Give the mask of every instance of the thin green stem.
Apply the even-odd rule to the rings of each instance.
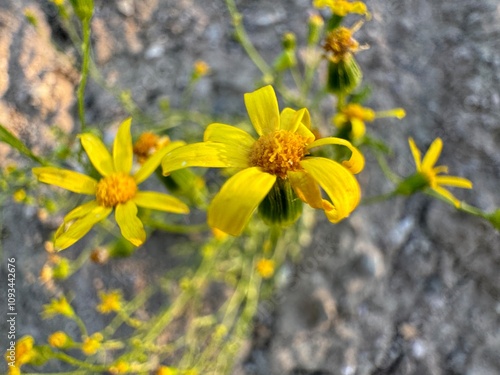
[[[81,130],[83,133],[86,129],[85,116],[85,103],[84,101],[86,84],[89,71],[90,53],[90,18],[89,18],[82,21],[82,32],[83,36],[82,41],[82,54],[83,60],[81,70],[81,79],[77,91],[78,109],[78,113],[81,125]]]

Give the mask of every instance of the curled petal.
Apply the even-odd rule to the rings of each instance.
[[[438,159],[441,153],[443,144],[442,140],[440,138],[436,138],[432,143],[424,157],[422,163],[422,170],[427,171],[425,170],[430,170],[434,166]]]
[[[140,207],[154,209],[162,211],[183,214],[189,213],[189,208],[182,202],[178,199],[174,197],[169,195],[156,192],[142,191],[138,192],[132,200],[136,205]]]
[[[93,201],[88,202],[79,206],[78,206],[67,214],[63,219],[64,223],[67,223],[73,220],[75,220],[87,215],[89,213],[95,209],[99,206],[97,202],[98,201],[93,200]]]
[[[269,192],[276,181],[276,176],[267,173],[262,171],[257,167],[252,167],[243,170],[231,177],[222,187],[211,203],[208,212],[208,224],[212,227],[235,236],[240,235],[255,209]]]
[[[303,171],[297,172],[288,172],[287,175],[294,190],[298,197],[304,202],[308,204],[313,208],[322,209],[323,207],[323,202],[318,184],[311,175]]]
[[[133,161],[133,148],[131,135],[130,131],[131,123],[131,118],[128,118],[121,124],[116,135],[113,146],[113,161],[116,172],[121,172],[129,174],[131,170]]]
[[[41,182],[57,186],[76,193],[92,195],[95,194],[97,181],[90,177],[77,172],[53,167],[39,167],[33,168],[33,172],[40,182]]]
[[[177,148],[167,154],[162,161],[162,166],[164,175],[168,175],[172,171],[189,167],[204,167],[221,168],[225,167],[244,168],[248,167],[248,151],[241,147],[219,143],[209,142],[197,143]]]
[[[74,221],[70,222],[65,221],[59,228],[56,233],[54,243],[55,248],[59,251],[65,249],[81,239],[84,235],[88,233],[95,224],[104,219],[111,213],[112,209],[111,207],[96,206],[95,208],[90,211],[85,215],[80,217]]]
[[[132,200],[122,204],[117,204],[115,211],[115,217],[116,221],[120,228],[122,236],[132,243],[133,245],[138,246],[142,245],[146,238],[146,234],[144,230],[143,225],[141,221],[137,216],[137,208],[136,204]]]
[[[253,125],[256,131],[259,135],[268,134],[279,129],[279,124],[280,116],[277,98],[272,86],[268,85],[251,93],[244,94],[244,99],[248,114]]]
[[[355,209],[359,202],[361,195],[361,191],[357,181],[350,171],[338,163],[329,159],[317,157],[303,159],[300,164],[321,187],[329,197],[332,203],[325,200],[322,202],[325,213],[330,221],[337,222],[348,216]]]
[[[165,155],[171,151],[186,144],[182,141],[175,141],[168,144],[168,145],[158,150],[145,161],[139,170],[135,173],[134,178],[137,184],[139,184],[145,180],[157,169]]]
[[[83,147],[89,158],[92,164],[96,169],[102,176],[107,176],[111,174],[115,171],[112,158],[106,147],[103,143],[98,137],[94,135],[89,133],[85,133],[80,135],[79,137]]]
[[[342,165],[353,173],[356,174],[362,171],[364,167],[365,162],[364,157],[359,150],[355,147],[347,140],[335,137],[326,137],[317,140],[308,145],[308,149],[325,145],[341,145],[347,147],[351,151],[351,155],[350,159],[342,162]]]
[[[304,126],[308,129],[310,129],[310,115],[307,109],[305,108],[296,111],[290,108],[286,108],[281,112],[280,119],[280,129],[285,130],[292,132],[296,132],[297,128],[302,124]]]

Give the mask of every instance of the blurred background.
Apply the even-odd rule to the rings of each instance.
[[[320,214],[309,246],[298,264],[289,265],[290,275],[260,311],[253,334],[241,354],[234,375],[290,374],[330,375],[435,374],[499,375],[500,369],[500,235],[488,223],[462,213],[437,200],[419,193],[406,199],[396,198],[379,204],[360,206],[350,218],[334,227]],[[500,207],[500,6],[497,0],[374,0],[365,2],[373,16],[356,34],[358,41],[371,47],[357,55],[366,83],[372,86],[373,94],[366,105],[379,111],[402,106],[408,114],[403,121],[381,119],[369,125],[371,132],[388,143],[393,150],[388,162],[392,169],[405,177],[415,169],[406,139],[411,135],[424,151],[436,137],[442,137],[445,146],[438,164],[447,165],[451,174],[472,179],[474,190],[455,190],[458,198],[487,211]],[[140,111],[161,119],[161,106],[167,99],[173,108],[182,104],[181,94],[188,84],[193,63],[200,59],[208,62],[212,72],[197,83],[190,106],[216,115],[246,117],[242,94],[254,90],[261,76],[235,40],[229,16],[223,0],[95,0],[95,14],[92,21],[93,58],[107,88],[90,78],[86,93],[86,120],[102,130],[112,129],[131,112],[114,94],[126,89]],[[54,4],[43,0],[0,0],[0,121],[40,156],[57,147],[60,137],[78,132],[75,91],[79,81],[78,55],[58,16]],[[43,217],[35,206],[20,205],[9,198],[1,202],[1,290],[6,289],[6,258],[17,258],[18,337],[28,333],[41,340],[56,329],[75,330],[40,318],[39,311],[55,294],[39,283],[38,276],[48,256],[43,247],[62,216]],[[96,287],[123,288],[129,296],[160,276],[177,261],[169,255],[169,248],[190,240],[182,236],[156,234],[131,257],[102,265],[88,264],[67,280],[62,288],[73,293],[75,308],[94,330],[104,325],[89,307],[97,304]],[[269,63],[275,59],[283,32],[294,31],[300,45],[306,38],[307,20],[313,12],[310,0],[242,0],[236,2],[251,40]],[[364,196],[374,196],[392,189],[369,153],[365,170],[359,177]],[[21,169],[28,161],[0,143],[0,166],[3,171],[15,162]],[[6,348],[7,319],[0,319],[1,349]],[[76,245],[63,255],[76,258],[81,245]],[[134,117],[134,126],[146,128],[148,121]],[[36,27],[25,18],[26,10],[36,17]]]

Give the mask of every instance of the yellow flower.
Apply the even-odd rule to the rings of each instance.
[[[48,342],[50,346],[57,348],[63,348],[67,346],[71,341],[69,337],[65,332],[61,331],[57,331],[52,334],[48,337]]]
[[[64,4],[64,0],[51,0],[55,5],[62,6]]]
[[[54,244],[57,249],[62,250],[70,246],[83,237],[95,224],[104,219],[115,209],[115,217],[124,238],[136,246],[140,246],[147,238],[141,221],[137,216],[137,206],[169,212],[180,213],[188,213],[190,209],[186,205],[174,197],[161,193],[149,191],[138,191],[138,185],[151,175],[158,166],[163,156],[174,148],[181,146],[183,142],[173,142],[168,146],[160,149],[145,162],[138,171],[131,175],[133,159],[133,149],[130,131],[131,119],[127,119],[120,126],[114,142],[112,156],[108,151],[100,139],[89,133],[80,135],[81,143],[94,167],[103,176],[99,181],[78,172],[52,167],[33,168],[33,172],[41,182],[58,186],[73,192],[89,195],[93,195],[95,199],[77,207],[64,217],[62,224],[56,232]]]
[[[97,307],[97,309],[100,313],[105,314],[118,311],[122,308],[122,296],[121,291],[115,290],[108,293],[100,292],[98,297],[101,299],[101,303]]]
[[[456,198],[446,189],[442,186],[451,186],[469,189],[472,189],[472,182],[465,178],[453,176],[448,176],[438,175],[441,173],[448,173],[448,169],[447,166],[435,166],[436,163],[441,153],[443,143],[440,138],[436,138],[432,143],[422,161],[421,154],[413,139],[409,137],[409,145],[416,165],[417,171],[425,180],[428,186],[436,193],[447,200],[452,202],[456,207],[460,207],[460,201]]]
[[[200,78],[206,75],[210,72],[210,67],[205,61],[201,60],[197,60],[193,65],[193,78],[196,79]]]
[[[121,360],[117,362],[117,363],[110,367],[109,372],[113,374],[119,374],[128,373],[131,369],[131,368],[130,364],[122,360]]]
[[[42,315],[44,319],[48,319],[53,317],[57,315],[61,315],[72,318],[75,314],[73,309],[64,296],[59,299],[55,299],[51,300],[50,304],[43,305],[43,310]]]
[[[352,35],[362,26],[363,22],[357,22],[352,28],[340,27],[336,28],[328,33],[325,38],[325,41],[322,46],[329,60],[335,63],[346,60],[354,54],[369,47],[365,45],[360,46],[358,41]]]
[[[354,140],[363,137],[366,131],[365,122],[373,122],[376,118],[393,117],[400,119],[405,117],[406,114],[403,108],[397,108],[386,111],[376,112],[369,108],[364,107],[356,103],[350,103],[343,107],[333,118],[333,122],[336,127],[342,130],[350,126],[350,138]]]
[[[256,265],[256,269],[262,278],[267,279],[272,277],[275,271],[275,262],[272,260],[263,258],[258,261]]]
[[[24,189],[20,189],[15,192],[14,192],[13,196],[13,200],[18,203],[20,203],[24,201],[26,199],[27,195],[25,190]]]
[[[24,336],[16,342],[14,350],[7,350],[5,354],[5,358],[8,363],[14,363],[14,367],[9,365],[9,374],[20,374],[20,367],[25,364],[30,362],[35,358],[37,354],[34,348],[34,340],[32,336]]]
[[[102,334],[98,333],[94,333],[93,335],[84,339],[81,349],[84,354],[88,356],[95,354],[101,347],[103,338]]]
[[[138,158],[139,163],[143,164],[144,162],[158,150],[166,146],[171,142],[168,136],[160,137],[152,132],[143,132],[139,137],[133,146],[133,151],[134,155]]]
[[[156,372],[156,375],[176,375],[178,374],[178,370],[174,368],[165,366],[160,366]]]
[[[245,94],[245,102],[250,119],[259,136],[257,140],[244,131],[230,125],[215,123],[208,126],[204,135],[204,142],[185,146],[173,150],[166,155],[162,162],[163,172],[167,174],[178,169],[195,166],[204,167],[233,168],[239,171],[226,182],[211,203],[208,212],[208,224],[232,235],[237,235],[241,233],[256,207],[261,203],[279,179],[289,182],[300,199],[314,208],[323,209],[328,219],[335,223],[348,216],[359,203],[360,195],[359,185],[353,174],[361,171],[364,166],[364,159],[360,152],[347,141],[339,138],[329,137],[316,140],[310,129],[310,113],[304,108],[298,111],[286,107],[280,114],[274,89],[269,85],[251,93]],[[350,149],[351,155],[349,160],[340,163],[325,158],[307,156],[312,148],[326,145],[341,145]],[[331,200],[323,199],[320,191],[321,186]]]
[[[350,13],[354,13],[362,15],[370,16],[366,6],[362,1],[356,1],[352,2],[345,0],[314,0],[312,5],[316,8],[322,8],[327,7],[331,10],[333,14],[343,17]]]

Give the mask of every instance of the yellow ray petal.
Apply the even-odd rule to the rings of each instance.
[[[95,209],[99,206],[97,202],[98,201],[93,200],[93,201],[88,202],[77,207],[68,213],[63,219],[64,223],[67,223],[73,220],[79,219]]]
[[[432,190],[447,200],[453,203],[457,208],[460,207],[461,203],[460,202],[451,192],[444,188],[439,186],[435,186],[437,187],[433,187]]]
[[[248,151],[241,147],[226,145],[221,143],[207,142],[197,143],[180,147],[168,153],[162,161],[163,173],[166,175],[175,170],[191,167],[203,167],[222,168],[226,167],[245,168],[249,166],[248,157],[249,159]]]
[[[411,152],[413,156],[416,166],[417,171],[421,171],[422,170],[421,161],[421,155],[420,151],[416,145],[413,139],[413,138],[410,137],[408,140]]]
[[[228,180],[222,187],[211,203],[208,212],[208,224],[213,227],[235,236],[240,235],[255,209],[268,193],[272,187],[276,180],[276,176],[263,172],[257,167],[250,167],[239,172]]]
[[[244,94],[244,99],[248,114],[253,125],[256,131],[259,135],[268,134],[279,129],[279,109],[276,95],[272,86],[268,85],[251,93]]]
[[[343,113],[338,113],[333,117],[332,121],[334,125],[338,128],[342,128],[348,120],[348,117]]]
[[[40,182],[41,182],[57,186],[76,193],[94,195],[96,190],[97,181],[90,177],[77,172],[53,167],[39,167],[37,168],[33,168],[33,172]]]
[[[287,175],[294,190],[298,197],[304,202],[310,205],[311,207],[319,209],[323,208],[323,204],[321,194],[318,183],[307,173],[303,171],[297,172],[288,172]]]
[[[139,184],[148,178],[159,166],[162,160],[167,153],[186,144],[182,141],[175,141],[168,144],[168,145],[158,150],[145,161],[139,170],[135,173],[134,178],[137,184]]]
[[[350,159],[342,162],[342,165],[353,173],[356,174],[362,171],[364,167],[365,162],[364,157],[359,150],[355,147],[347,140],[335,137],[326,137],[317,140],[308,145],[308,149],[325,145],[341,145],[347,147],[352,153]]]
[[[327,194],[333,203],[333,207],[328,201],[322,203],[329,220],[333,222],[337,222],[348,216],[355,209],[359,202],[361,195],[361,191],[358,183],[352,173],[338,163],[329,159],[317,157],[302,159],[301,165],[321,187]]]
[[[139,246],[143,244],[146,238],[146,234],[144,230],[143,225],[141,221],[137,216],[137,208],[136,204],[132,200],[122,204],[117,204],[115,211],[115,217],[116,221],[120,228],[122,236],[136,246]]]
[[[301,110],[296,111],[290,108],[286,108],[281,112],[280,119],[280,129],[285,130],[292,132],[296,132],[300,124],[304,125],[308,130],[310,127],[310,116],[308,110],[305,108],[299,109]]]
[[[189,209],[187,205],[186,205],[178,199],[174,197],[169,195],[156,192],[142,191],[138,192],[132,200],[136,205],[140,207],[154,209],[162,211],[183,214],[189,213]]]
[[[128,118],[121,124],[116,135],[113,146],[113,159],[114,167],[116,172],[121,172],[129,174],[131,170],[133,161],[133,148],[131,135],[130,131],[131,123],[131,118]]]
[[[71,223],[63,223],[56,233],[54,245],[57,250],[61,250],[65,249],[73,244],[83,237],[95,224],[104,219],[112,212],[112,208],[97,206],[85,215]]]
[[[352,126],[351,132],[353,139],[358,139],[364,136],[366,131],[365,123],[361,120],[357,118],[352,118],[351,121],[351,128]]]
[[[472,189],[473,185],[471,181],[465,178],[453,176],[437,176],[436,175],[435,180],[438,185],[452,186],[461,188]]]
[[[207,142],[223,143],[224,144],[242,147],[249,149],[252,147],[255,142],[254,138],[246,132],[234,126],[218,123],[211,123],[207,128],[204,133],[204,141]]]
[[[91,162],[98,172],[103,176],[107,176],[111,174],[115,171],[112,158],[106,147],[103,143],[98,137],[90,133],[86,133],[79,136],[81,143]]]
[[[443,144],[441,139],[440,138],[436,138],[432,143],[424,157],[422,163],[422,170],[427,171],[425,170],[430,170],[434,166],[438,159],[441,153]]]

